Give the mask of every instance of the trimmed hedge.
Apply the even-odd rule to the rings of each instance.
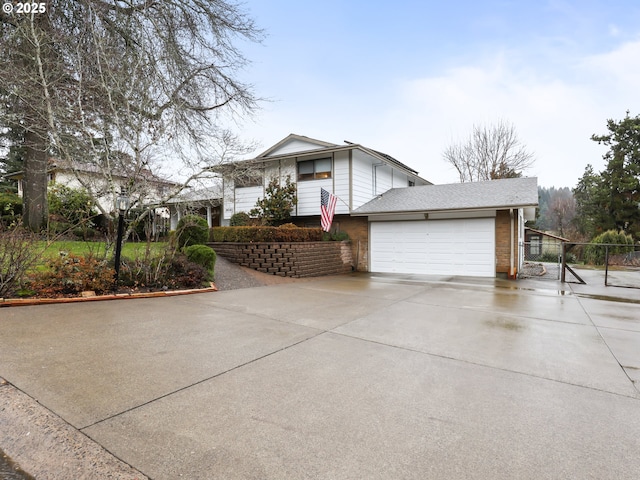
[[[238,242],[242,243],[261,242],[301,242],[322,241],[322,230],[319,228],[286,228],[267,226],[231,226],[229,227],[216,227],[212,229],[212,237],[214,242]]]

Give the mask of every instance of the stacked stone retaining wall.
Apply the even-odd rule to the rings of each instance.
[[[304,242],[252,243],[214,242],[206,244],[215,250],[217,254],[237,264],[270,274],[289,277],[308,277],[347,273],[352,271],[353,262],[349,242]]]

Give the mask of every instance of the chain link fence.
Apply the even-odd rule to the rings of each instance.
[[[562,249],[562,244],[559,242],[523,242],[520,245],[521,258],[525,260],[523,266],[519,274],[519,278],[523,278],[555,281],[560,279],[560,272]]]
[[[594,244],[565,242],[562,247],[566,260],[561,262],[561,281],[582,283],[603,284],[607,286],[634,288],[640,289],[640,250],[638,245],[618,244]]]

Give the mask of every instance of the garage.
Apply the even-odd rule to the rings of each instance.
[[[385,273],[406,273],[440,275],[458,275],[494,277],[496,272],[495,247],[495,218],[481,218],[402,221],[375,221],[370,223],[370,271]]]

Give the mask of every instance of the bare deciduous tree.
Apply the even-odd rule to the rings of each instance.
[[[464,142],[452,144],[443,153],[444,159],[458,171],[461,182],[469,182],[518,177],[522,175],[522,171],[532,166],[535,157],[522,144],[519,140],[514,125],[503,122],[488,126],[482,126],[474,125],[472,135]]]
[[[162,201],[209,172],[212,165],[245,151],[237,138],[219,127],[221,117],[250,114],[258,104],[250,86],[237,80],[240,69],[248,63],[235,44],[239,40],[259,41],[262,34],[238,6],[226,0],[79,0],[74,2],[49,0],[44,13],[0,15],[0,40],[6,53],[0,73],[0,92],[6,92],[0,105],[0,128],[25,128],[25,224],[38,231],[46,217],[47,162],[52,158],[75,171],[77,179],[94,198],[109,193],[113,198],[123,184],[140,203],[157,177],[149,172],[162,173],[161,168],[180,173],[187,180],[179,187],[163,193]],[[106,216],[113,212],[102,209]]]

